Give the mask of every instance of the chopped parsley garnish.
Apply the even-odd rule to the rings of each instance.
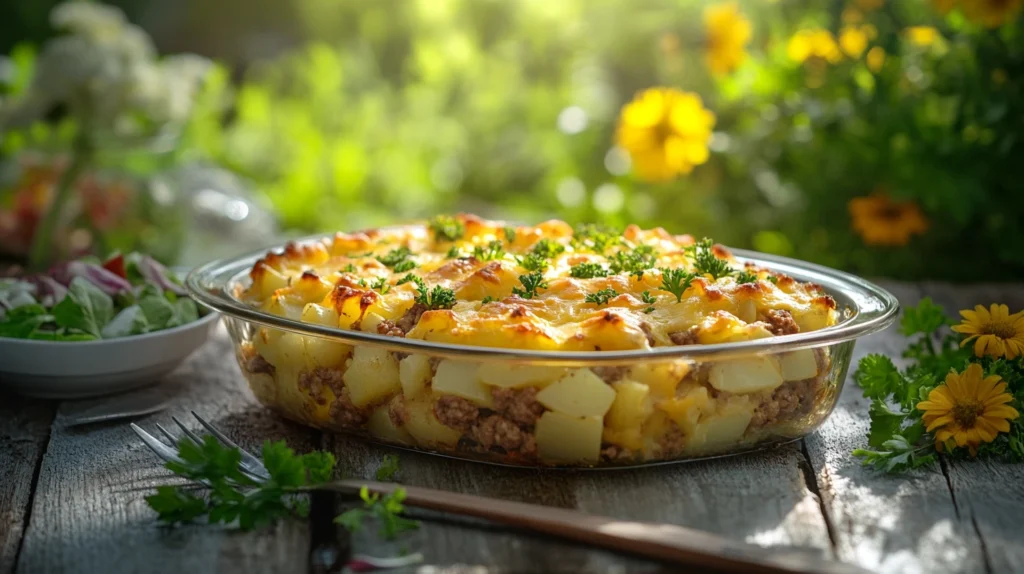
[[[549,264],[545,258],[534,253],[530,253],[525,256],[517,256],[517,260],[520,266],[530,272],[546,270]]]
[[[475,246],[473,250],[473,256],[477,259],[483,261],[488,261],[502,258],[505,253],[502,242],[498,240],[494,240],[489,242],[486,246]]]
[[[694,268],[699,274],[703,275],[710,274],[716,279],[730,275],[734,272],[728,261],[718,258],[715,254],[713,249],[714,245],[710,238],[705,238],[687,249],[692,255]]]
[[[428,308],[428,310],[450,309],[455,306],[456,300],[454,290],[437,285],[428,290],[426,284],[418,284],[418,294],[415,299],[415,302]]]
[[[370,285],[371,288],[381,293],[382,295],[387,293],[390,289],[390,285],[386,277],[379,277],[371,282]]]
[[[357,269],[354,264],[350,263],[341,269],[342,272],[356,273]]]
[[[411,261],[409,258],[412,254],[411,250],[407,247],[403,246],[389,251],[387,254],[375,257],[379,262],[388,267],[392,268],[397,272],[402,272],[410,270],[416,266],[415,262]]]
[[[446,255],[447,258],[451,259],[462,258],[462,253],[459,247],[453,245],[448,251]]]
[[[602,255],[608,247],[615,245],[620,244],[622,240],[620,231],[612,227],[604,225],[590,223],[592,224],[583,224],[576,227],[572,241],[574,245],[577,249],[589,249]]]
[[[657,299],[646,290],[641,293],[641,301],[648,305],[648,307],[644,309],[644,313],[650,313],[655,310],[653,306]]]
[[[436,217],[430,221],[429,226],[433,232],[436,241],[454,241],[460,239],[465,233],[465,227],[463,223],[454,217],[441,215]]]
[[[490,296],[486,296],[485,298],[481,300],[481,304],[484,305],[498,300],[494,297]]]
[[[526,299],[531,299],[537,295],[538,289],[546,288],[549,286],[545,281],[542,273],[538,271],[528,274],[519,276],[519,279],[524,288],[521,289],[514,287],[512,293]]]
[[[758,281],[758,277],[757,274],[744,270],[737,273],[736,280],[738,284],[750,283],[754,283]]]
[[[543,238],[536,243],[531,250],[531,253],[546,259],[550,259],[557,256],[565,251],[565,246],[549,238]]]
[[[657,256],[656,252],[653,246],[647,245],[639,245],[631,251],[620,251],[613,254],[610,258],[610,269],[613,274],[626,273],[637,276],[637,280],[641,280],[645,271],[654,267],[656,262]]]
[[[506,226],[503,229],[504,236],[506,240],[506,242],[510,244],[515,242],[517,234],[515,228]]]
[[[766,279],[770,282],[777,285],[779,280],[777,276],[772,275],[768,275]]]
[[[690,286],[692,282],[698,275],[695,273],[688,272],[683,269],[679,268],[672,269],[662,268],[662,283],[660,288],[671,293],[677,297],[677,302],[680,302],[683,294]]]
[[[411,281],[415,282],[419,286],[425,286],[425,281],[421,278],[411,273],[404,276],[396,282],[396,286],[401,285],[407,283]]]
[[[619,295],[618,292],[611,288],[607,288],[596,292],[587,294],[584,301],[588,303],[593,303],[599,306],[606,304],[611,299]]]
[[[570,276],[577,278],[594,278],[605,277],[608,275],[608,271],[603,265],[596,263],[586,262],[570,267]]]

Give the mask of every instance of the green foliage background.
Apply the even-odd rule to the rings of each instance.
[[[924,0],[892,0],[862,16],[879,31],[868,47],[881,46],[888,55],[880,71],[870,71],[862,56],[816,67],[789,60],[785,46],[795,31],[816,26],[839,33],[843,10],[857,7],[855,0],[747,0],[739,4],[755,28],[746,63],[727,78],[711,78],[704,65],[703,2],[695,0],[375,0],[296,0],[274,4],[258,3],[251,10],[277,13],[291,45],[277,55],[226,64],[210,78],[202,105],[184,140],[186,154],[213,159],[245,176],[271,200],[286,227],[304,231],[358,228],[456,210],[527,221],[557,216],[572,221],[634,222],[712,237],[723,243],[809,259],[872,276],[969,280],[1024,278],[1024,202],[1019,164],[1024,144],[1024,50],[1019,15],[997,30],[982,29],[955,12],[942,17]],[[638,90],[665,85],[698,93],[718,118],[710,162],[668,184],[647,184],[630,177],[613,145],[618,111]],[[900,247],[866,247],[850,227],[848,200],[880,190],[919,203],[931,223],[927,233]],[[937,27],[943,39],[927,48],[906,41],[904,29],[922,25]],[[184,2],[189,15],[207,3]],[[222,14],[236,3],[209,9]]]

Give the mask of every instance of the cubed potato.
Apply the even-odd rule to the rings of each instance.
[[[354,350],[352,357],[343,376],[343,380],[349,391],[350,398],[354,406],[363,407],[380,401],[391,395],[398,393],[401,389],[398,364],[394,357],[385,349],[366,346],[357,346]]]
[[[706,386],[694,386],[681,396],[659,402],[658,408],[663,411],[687,434],[692,434],[702,414],[713,409],[715,405],[709,396]]]
[[[752,417],[754,406],[747,401],[733,401],[717,413],[705,416],[696,426],[693,432],[688,438],[685,450],[689,452],[715,451],[730,447],[736,444],[740,441],[748,426]]]
[[[414,444],[414,440],[411,434],[403,427],[396,426],[390,417],[388,404],[384,404],[375,409],[367,420],[367,427],[370,433],[375,436],[386,441],[409,445]]]
[[[261,269],[258,287],[261,297],[265,299],[271,297],[276,290],[287,287],[289,283],[288,277],[267,265],[260,266]]]
[[[432,371],[430,363],[430,359],[427,355],[419,354],[411,354],[400,361],[399,366],[400,380],[403,393],[406,399],[414,399],[420,397],[424,392],[432,376]]]
[[[274,344],[276,348],[276,357],[277,363],[270,363],[277,367],[292,366],[298,368],[305,366],[305,337],[295,333],[285,332],[279,336]]]
[[[300,319],[302,315],[304,305],[300,302],[294,300],[280,295],[272,295],[262,306],[262,310],[270,314],[291,319]]]
[[[740,394],[771,390],[781,385],[783,381],[778,361],[773,357],[752,357],[743,359],[728,360],[712,363],[709,373],[709,383],[717,390]]]
[[[569,415],[580,417],[592,416],[603,417],[608,411],[615,399],[615,391],[591,370],[586,368],[572,370],[567,375],[538,392],[536,399],[546,407],[552,410]]]
[[[794,319],[801,332],[817,330],[827,327],[834,322],[835,310],[828,307],[820,306],[815,306],[806,312],[802,313],[794,313]]]
[[[603,426],[603,422],[600,416],[579,417],[550,411],[546,411],[537,422],[535,433],[539,456],[546,461],[569,462],[573,463],[584,462],[596,462],[599,457]]]
[[[506,366],[502,364],[491,364],[485,363],[480,365],[477,377],[481,381],[486,384],[506,388],[521,388],[530,386],[543,387],[564,376],[566,372],[565,368],[523,365],[517,366]]]
[[[308,365],[312,367],[323,367],[332,368],[341,366],[344,362],[352,353],[352,346],[326,338],[316,337],[305,337],[305,352]]]
[[[644,440],[642,432],[640,428],[619,429],[613,429],[605,427],[602,433],[602,440],[606,442],[634,450],[642,450],[644,446]]]
[[[404,427],[419,445],[431,448],[441,446],[451,447],[457,444],[462,435],[459,431],[445,425],[436,418],[433,408],[433,403],[429,401],[406,401],[405,405],[408,417]]]
[[[339,316],[335,309],[314,303],[308,303],[303,308],[301,316],[301,320],[305,322],[335,328],[339,326]]]
[[[754,323],[757,319],[757,310],[753,300],[749,299],[744,299],[738,302],[736,312],[736,316],[743,321],[747,323]]]
[[[478,405],[489,408],[493,406],[493,398],[489,388],[482,384],[476,377],[480,366],[476,363],[448,360],[443,360],[438,365],[432,384],[433,392],[455,395],[466,399]]]
[[[784,353],[780,356],[780,362],[782,378],[786,381],[795,381],[802,380],[814,377],[818,374],[818,367],[816,358],[813,350],[809,349],[805,349],[796,351]]]
[[[670,362],[644,363],[636,365],[631,368],[627,377],[632,380],[645,384],[649,387],[652,397],[671,397],[675,395],[677,386],[682,379],[690,372],[691,368],[689,363],[680,360]]]
[[[360,331],[375,333],[379,324],[384,320],[384,317],[377,313],[371,312],[367,312],[360,323]]]
[[[606,416],[606,424],[611,428],[620,430],[631,429],[640,429],[644,421],[652,413],[652,404],[649,396],[651,391],[647,385],[629,380],[623,380],[614,384],[615,398]]]
[[[280,338],[286,331],[261,327],[256,333],[253,339],[253,345],[258,354],[265,360],[272,365],[276,366],[283,363],[279,353],[277,343]]]

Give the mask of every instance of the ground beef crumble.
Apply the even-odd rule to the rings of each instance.
[[[479,421],[472,429],[471,436],[483,449],[489,449],[493,446],[497,446],[508,451],[521,451],[522,447],[529,442],[533,442],[535,447],[535,442],[532,434],[522,430],[516,423],[500,415],[491,415]]]
[[[765,315],[765,321],[769,326],[769,331],[776,335],[786,335],[798,333],[799,329],[790,311],[784,310],[769,310]]]
[[[435,415],[440,422],[450,427],[462,430],[468,430],[479,417],[479,408],[467,399],[451,395],[444,395],[439,398],[434,406],[434,411]]]
[[[343,386],[342,379],[342,370],[335,368],[330,368],[319,367],[312,369],[305,369],[300,372],[298,376],[297,383],[299,390],[305,393],[314,399],[317,404],[322,405],[326,405],[329,400],[325,391],[329,388],[333,390]]]
[[[378,334],[395,337],[405,337],[405,331],[399,329],[393,321],[384,319],[378,324],[376,329]]]
[[[600,454],[603,461],[610,462],[628,462],[637,458],[635,453],[630,449],[617,445],[613,445],[609,444],[601,449]]]
[[[669,332],[669,337],[675,345],[692,345],[698,343],[698,335],[699,329],[696,325],[686,330],[670,333]]]
[[[335,401],[330,406],[329,413],[332,419],[339,423],[340,427],[355,429],[362,427],[365,423],[368,417],[367,411],[357,407],[352,403],[347,389],[342,389],[341,392],[335,391],[336,397]]]
[[[534,425],[544,411],[544,407],[536,399],[537,389],[533,387],[528,387],[520,390],[499,388],[492,389],[496,411],[515,423],[527,428]]]
[[[609,384],[614,383],[623,379],[628,371],[630,367],[612,366],[607,366],[603,367],[599,366],[590,368],[596,375]]]
[[[422,304],[416,303],[400,318],[396,321],[387,320],[383,320],[378,324],[376,329],[378,334],[395,337],[403,337],[415,327],[422,315],[428,308]]]
[[[768,398],[757,406],[753,414],[750,425],[753,428],[768,426],[783,420],[791,419],[809,412],[813,406],[815,397],[815,392],[819,383],[819,378],[811,378],[798,381],[787,382],[774,390]]]
[[[389,416],[393,424],[397,426],[402,426],[408,421],[408,412],[406,408],[403,396],[397,395],[389,402],[388,409]]]
[[[243,364],[244,370],[251,373],[261,373],[275,376],[276,368],[270,363],[252,347],[249,347],[242,350]]]
[[[655,346],[656,342],[652,329],[649,323],[644,322],[640,323],[640,328],[644,333],[648,343],[648,345],[652,347]]]
[[[662,449],[661,458],[669,458],[677,456],[682,453],[685,442],[685,438],[682,432],[675,423],[671,423],[669,430],[657,440]]]

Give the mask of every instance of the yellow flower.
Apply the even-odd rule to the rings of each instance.
[[[939,31],[935,28],[930,26],[912,26],[904,30],[904,35],[909,42],[920,47],[929,47],[941,38]]]
[[[1021,7],[1024,0],[959,0],[958,4],[966,17],[974,22],[990,28],[998,27],[1015,17]]]
[[[961,310],[960,313],[964,320],[952,328],[956,332],[969,335],[961,344],[961,348],[975,339],[974,352],[977,357],[988,355],[996,358],[1004,356],[1010,360],[1024,353],[1024,311],[1011,315],[1006,305],[991,304],[989,311],[979,304],[974,310]]]
[[[874,27],[870,25],[864,25],[862,26],[844,26],[840,32],[839,43],[843,51],[851,58],[859,58],[867,48],[868,41],[876,36],[876,31]]]
[[[842,58],[842,53],[830,31],[823,29],[805,29],[797,32],[789,41],[787,48],[787,54],[791,60],[802,63],[812,58],[819,58],[832,63],[838,63]]]
[[[906,245],[913,234],[923,234],[928,229],[928,221],[916,203],[909,201],[897,202],[882,194],[875,194],[870,196],[854,198],[848,204],[853,229],[860,235],[865,244],[897,246]]]
[[[616,136],[617,144],[629,153],[635,174],[641,179],[654,182],[670,180],[677,175],[690,173],[694,166],[705,163],[709,157],[708,144],[716,118],[712,112],[704,108],[700,97],[696,94],[669,88],[651,88],[639,94],[621,110]]]
[[[876,46],[869,50],[865,58],[868,68],[874,73],[878,73],[882,68],[886,59],[886,54],[883,48]]]
[[[737,68],[747,56],[745,49],[751,38],[752,32],[751,22],[741,13],[736,2],[711,5],[704,10],[704,22],[707,33],[705,59],[708,67],[714,75],[722,76]]]
[[[983,442],[990,442],[995,439],[998,433],[1009,431],[1009,421],[1017,418],[1019,414],[1015,409],[1007,404],[1013,400],[1012,394],[1005,392],[1007,385],[997,374],[983,378],[982,366],[972,362],[961,375],[952,370],[946,377],[945,383],[932,390],[927,400],[919,402],[916,408],[924,412],[923,420],[929,432],[934,431],[937,446],[952,439],[958,447],[967,446],[972,455],[976,454],[978,446]]]

